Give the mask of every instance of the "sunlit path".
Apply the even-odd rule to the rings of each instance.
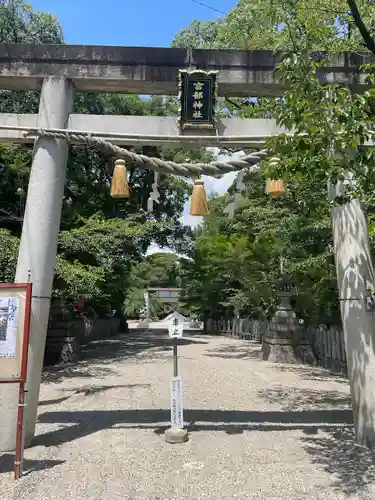
[[[168,446],[162,434],[169,421],[169,381],[172,369],[170,343],[162,334],[139,333],[91,343],[85,349],[83,361],[71,367],[51,370],[45,373],[40,400],[37,433],[33,448],[26,450],[25,476],[14,484],[11,472],[11,457],[4,455],[0,460],[2,489],[0,498],[41,498],[108,499],[230,499],[362,499],[371,498],[374,492],[375,470],[372,452],[353,447],[349,390],[347,380],[317,368],[269,364],[258,359],[259,346],[248,342],[218,337],[193,336],[180,347],[180,369],[184,385],[185,420],[190,432],[189,443]]]

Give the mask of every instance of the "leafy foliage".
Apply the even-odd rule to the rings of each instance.
[[[0,257],[0,282],[8,283],[13,281],[16,269],[17,261],[17,257],[19,245],[19,241],[16,237],[11,234],[11,232],[5,229],[0,229],[0,250],[1,248]]]
[[[222,20],[202,22],[194,20],[187,28],[183,29],[177,34],[172,43],[172,47],[193,49],[204,48],[217,48],[217,38],[222,24]]]
[[[162,252],[158,252],[148,256],[133,267],[129,275],[128,282],[128,293],[125,300],[125,312],[130,317],[138,317],[141,309],[145,306],[144,293],[151,288],[175,288],[180,286],[180,279],[181,267],[180,258],[175,254]],[[152,316],[158,316],[163,310],[163,304],[152,292],[150,295],[150,312]]]
[[[196,233],[196,247],[190,255],[192,260],[185,262],[182,280],[186,304],[195,312],[208,316],[220,316],[237,312],[255,317],[271,317],[277,303],[277,291],[287,280],[296,286],[295,307],[299,315],[307,321],[331,323],[337,322],[339,315],[334,264],[332,253],[332,240],[329,214],[325,200],[325,188],[318,183],[294,182],[289,184],[286,195],[277,199],[268,197],[264,192],[265,176],[252,172],[246,179],[246,187],[233,220],[228,219],[222,212],[229,200],[228,195],[215,198],[212,203],[213,210]],[[281,270],[281,257],[285,263]]]
[[[152,214],[147,212],[147,201],[153,180],[152,172],[136,169],[129,164],[129,179],[131,194],[129,200],[115,200],[110,197],[110,181],[114,159],[93,149],[80,146],[71,146],[69,155],[54,285],[54,294],[73,304],[78,296],[84,296],[87,310],[97,314],[107,314],[114,310],[121,314],[128,289],[129,278],[132,268],[142,262],[148,247],[152,243],[184,251],[191,246],[191,230],[182,225],[179,219],[191,188],[184,180],[169,176],[160,176],[160,201]],[[0,148],[0,228],[4,228],[0,241],[4,262],[4,280],[13,281],[19,237],[21,233],[31,162],[31,149],[26,146],[2,144]],[[57,20],[48,14],[35,11],[21,0],[5,0],[0,3],[0,33],[2,43],[63,43],[62,29]],[[136,95],[77,93],[73,109],[75,113],[167,116],[177,112],[176,98],[152,97],[146,100]],[[39,92],[9,91],[0,91],[0,112],[38,113]],[[205,150],[186,151],[157,148],[140,148],[136,145],[135,151],[179,161],[188,158],[208,160],[213,156]]]
[[[27,4],[22,0],[2,0],[0,4],[0,43],[63,43],[63,35],[61,26],[53,15],[43,12],[33,10],[31,5]]]
[[[281,52],[313,52],[364,51],[366,46],[346,0],[239,0],[235,7],[224,18],[204,23],[195,21],[177,34],[173,42],[173,46],[189,48],[259,50],[275,50]],[[274,98],[258,98],[250,95],[248,99],[226,99],[220,100],[221,107],[232,116],[251,118],[274,118],[278,100]],[[371,34],[375,35],[375,4],[366,0],[350,0],[356,4],[362,20]]]
[[[219,20],[202,23],[194,20],[189,26],[178,33],[173,42],[173,46],[191,48],[223,48],[249,50],[270,50],[289,51],[293,50],[332,51],[361,50],[365,49],[365,44],[348,4],[347,0],[239,0],[235,7],[225,16]],[[362,20],[372,35],[375,30],[375,8],[374,3],[367,0],[350,0],[356,4]]]
[[[373,137],[373,88],[361,96],[345,88],[319,85],[317,77],[325,51],[364,50],[365,44],[345,0],[241,0],[225,17],[214,24],[215,29],[207,29],[201,38],[196,22],[178,34],[174,42],[180,46],[190,47],[280,50],[285,54],[278,75],[289,90],[280,98],[228,99],[221,105],[230,116],[276,118],[278,124],[296,132],[294,138],[282,135],[269,141],[267,145],[281,160],[277,166],[262,165],[262,174],[249,174],[234,220],[227,220],[222,211],[230,200],[228,195],[213,199],[213,211],[196,232],[196,246],[184,268],[183,283],[186,304],[193,310],[204,315],[232,314],[236,311],[254,316],[270,316],[276,303],[275,291],[287,281],[295,284],[296,292],[294,300],[297,313],[308,322],[334,323],[339,321],[338,295],[332,251],[331,225],[326,191],[327,181],[335,183],[351,172],[356,184],[338,202],[343,202],[350,196],[359,196],[366,201],[370,218],[370,229],[373,229],[374,154],[372,149],[363,148],[363,143]],[[286,179],[287,193],[280,199],[268,198],[264,193],[264,183],[267,176]],[[375,5],[364,0],[357,0],[357,6],[370,32],[374,33]],[[281,270],[281,258],[285,264]]]
[[[296,133],[292,136],[282,135],[268,142],[271,148],[280,154],[281,162],[270,174],[287,178],[311,180],[334,184],[345,179],[350,171],[351,179],[356,182],[347,193],[365,200],[369,205],[373,204],[373,190],[375,178],[374,170],[375,160],[373,148],[366,148],[362,146],[374,136],[373,117],[372,109],[375,93],[373,87],[360,96],[349,89],[333,85],[320,85],[317,79],[317,72],[322,63],[314,61],[305,53],[291,55],[281,63],[279,73],[281,78],[289,87],[277,111],[277,122]]]
[[[254,316],[271,316],[276,304],[276,291],[286,277],[297,285],[295,306],[301,316],[310,321],[336,322],[338,309],[329,215],[325,190],[326,181],[337,182],[350,170],[357,183],[345,196],[360,196],[366,201],[370,218],[370,228],[374,228],[373,175],[373,151],[362,147],[365,140],[372,138],[374,98],[372,89],[360,97],[347,89],[319,85],[316,78],[321,62],[308,56],[312,51],[341,50],[363,50],[365,46],[361,33],[345,0],[240,0],[224,19],[203,23],[196,21],[176,36],[173,46],[192,48],[274,49],[289,53],[280,66],[280,76],[290,88],[281,99],[257,98],[220,100],[220,115],[244,117],[276,118],[279,123],[298,132],[293,138],[281,136],[268,143],[283,159],[276,168],[265,164],[262,175],[249,174],[234,220],[229,220],[222,214],[230,195],[213,197],[211,214],[195,232],[195,246],[190,229],[181,225],[179,218],[191,187],[183,180],[168,176],[160,178],[161,202],[150,215],[145,209],[153,177],[151,172],[130,168],[131,197],[124,202],[109,198],[109,184],[113,159],[89,148],[76,146],[71,147],[63,206],[54,294],[72,302],[82,294],[92,311],[102,315],[123,308],[130,315],[139,310],[145,288],[155,286],[183,284],[186,304],[191,310],[207,315],[220,315],[237,311]],[[0,218],[3,279],[11,280],[14,272],[31,160],[31,150],[24,146],[2,144],[0,148]],[[0,3],[0,32],[3,42],[63,43],[62,27],[52,16],[34,11],[21,0],[6,0]],[[138,96],[114,94],[77,94],[74,110],[81,113],[167,116],[177,113],[177,99],[158,97],[143,100]],[[0,91],[0,112],[36,113],[38,109],[39,92]],[[204,150],[189,151],[134,147],[136,151],[178,161],[187,158],[209,160],[212,154]],[[284,178],[288,183],[287,194],[281,199],[270,199],[264,195],[264,180],[267,175]],[[356,0],[358,10],[370,33],[374,32],[375,5],[365,0]],[[170,247],[189,256],[186,260],[159,254],[145,258],[145,252],[151,243]],[[282,272],[280,268],[280,257],[287,259]],[[154,302],[155,313],[161,306]],[[333,149],[340,154],[328,154]]]

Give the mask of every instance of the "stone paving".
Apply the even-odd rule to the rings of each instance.
[[[348,382],[319,368],[272,364],[258,360],[259,346],[245,341],[220,337],[195,336],[180,347],[180,371],[183,378],[185,419],[190,435],[189,443],[174,445],[165,443],[163,433],[169,421],[169,381],[172,370],[171,350],[168,339],[161,338],[159,334],[140,334],[115,337],[109,340],[93,342],[84,348],[84,361],[71,367],[50,369],[45,374],[41,391],[37,432],[33,447],[25,451],[25,476],[14,483],[11,470],[13,457],[8,453],[0,457],[0,499],[145,500],[193,499],[198,500],[260,499],[265,500],[365,500],[375,498],[375,453],[354,445]]]

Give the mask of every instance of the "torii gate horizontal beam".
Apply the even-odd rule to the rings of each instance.
[[[280,56],[269,51],[208,50],[198,49],[191,50],[175,48],[90,46],[64,45],[0,44],[0,89],[40,89],[44,78],[48,76],[63,77],[72,80],[77,91],[92,92],[117,92],[143,94],[176,95],[178,69],[188,68],[218,70],[218,92],[220,96],[233,96],[254,97],[267,95],[272,96],[280,95],[283,89],[274,72],[275,66],[280,60]],[[357,90],[366,90],[365,80],[366,74],[359,71],[362,64],[375,62],[375,58],[366,54],[350,53],[331,53],[329,57],[327,66],[318,72],[321,83],[336,83],[350,86]]]
[[[70,114],[66,129],[72,133],[90,133],[94,136],[121,146],[142,145],[164,146],[191,149],[202,147],[215,147],[232,149],[263,148],[267,138],[284,133],[289,135],[293,133],[277,126],[275,119],[253,119],[225,118],[217,122],[217,135],[208,130],[193,131],[187,130],[181,136],[176,117],[105,115]],[[0,113],[0,142],[25,143],[33,143],[36,137],[30,133],[26,136],[23,132],[29,128],[39,128],[38,114],[26,114]],[[374,147],[373,141],[366,141],[363,146]]]
[[[190,140],[188,134],[180,135],[176,117],[102,115],[70,114],[67,129],[83,132],[92,132],[98,137],[103,138],[115,144],[122,145],[159,145],[192,148],[212,146],[233,148],[262,147],[265,142],[265,138],[285,132],[285,130],[277,126],[275,120],[267,119],[250,119],[228,118],[219,121],[217,125],[217,134],[220,140],[214,135],[209,135],[208,131],[190,131],[195,137]],[[38,127],[38,114],[7,114],[0,114],[0,126]],[[26,136],[20,130],[8,130],[0,129],[0,141],[18,143],[33,143],[36,137]],[[132,136],[128,138],[117,134],[128,134]],[[198,134],[203,137],[200,141],[195,138]]]

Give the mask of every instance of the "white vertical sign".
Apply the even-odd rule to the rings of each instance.
[[[182,321],[181,321],[176,317],[174,317],[170,322],[168,327],[169,335],[170,338],[182,338],[183,334],[183,330],[184,326]]]
[[[184,426],[183,415],[182,386],[182,381],[181,376],[171,378],[171,427],[176,429],[183,429]]]
[[[144,293],[144,297],[146,312],[146,318],[149,319],[150,317],[150,308],[149,293],[147,292]]]

